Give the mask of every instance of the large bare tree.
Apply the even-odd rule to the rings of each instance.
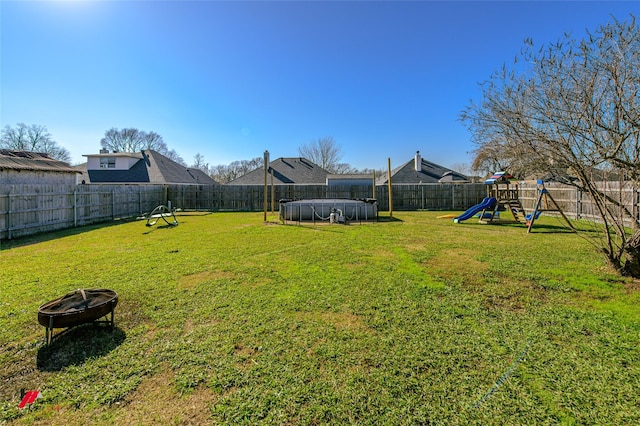
[[[605,172],[637,187],[640,182],[640,32],[634,16],[623,22],[614,20],[582,39],[576,39],[567,33],[554,44],[537,48],[531,39],[527,41],[512,67],[505,66],[482,85],[482,101],[468,106],[460,115],[471,131],[477,148],[476,165],[495,165],[508,166],[511,173],[521,175],[542,174],[576,187],[588,195],[595,204],[602,227],[600,237],[596,242],[611,264],[623,274],[640,277],[640,224],[636,215],[617,197],[596,181]]]
[[[0,148],[21,151],[28,151],[48,154],[52,158],[69,163],[71,159],[69,151],[66,148],[59,146],[45,126],[33,124],[29,126],[23,123],[18,123],[15,127],[5,126],[1,133],[0,140]]]
[[[348,169],[348,165],[339,162],[342,157],[341,148],[336,142],[333,137],[322,137],[316,140],[313,140],[307,143],[303,143],[298,149],[299,155],[311,161],[331,173],[343,173]]]
[[[105,136],[100,140],[101,148],[116,152],[136,152],[147,149],[152,149],[180,164],[186,166],[185,162],[175,150],[169,150],[161,135],[153,131],[149,132],[142,131],[135,128],[125,128],[120,130],[116,128],[111,128],[105,132]]]

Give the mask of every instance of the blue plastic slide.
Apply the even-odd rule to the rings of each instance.
[[[475,205],[471,207],[467,210],[461,215],[455,218],[453,222],[458,223],[468,219],[472,217],[476,214],[486,209],[492,208],[495,204],[497,200],[493,197],[485,197],[480,204]]]

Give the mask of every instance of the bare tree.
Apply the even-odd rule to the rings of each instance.
[[[226,183],[238,178],[252,171],[263,167],[263,157],[256,157],[250,160],[246,160],[234,161],[228,165],[217,165],[210,168],[210,176],[216,181],[222,183]]]
[[[171,149],[172,150],[167,150],[157,151],[161,154],[181,165],[186,167],[188,165],[187,164],[184,160],[175,150]]]
[[[69,163],[71,159],[70,154],[68,150],[60,146],[55,142],[45,126],[39,125],[32,125],[28,126],[23,123],[18,123],[14,129],[8,125],[3,129],[0,138],[0,148],[22,151],[28,151],[48,154],[52,158]]]
[[[359,173],[358,170],[347,163],[336,163],[332,168],[332,173],[337,174],[354,174]]]
[[[194,163],[190,166],[192,169],[196,169],[200,170],[209,175],[211,174],[209,166],[209,164],[205,162],[204,156],[200,153],[196,153],[194,157]]]
[[[147,133],[134,128],[126,128],[119,130],[115,128],[111,128],[105,132],[105,136],[100,141],[101,147],[116,152],[136,152],[145,149],[152,149],[159,152],[168,150],[161,136],[154,132]]]
[[[339,162],[342,156],[340,147],[332,137],[323,137],[316,140],[311,141],[307,143],[303,143],[298,149],[299,155],[311,161],[331,173],[340,173],[340,170],[344,168]]]
[[[186,166],[185,162],[179,154],[174,150],[169,150],[161,135],[154,132],[147,132],[141,131],[135,128],[125,128],[120,130],[116,128],[111,128],[105,132],[105,136],[100,140],[101,148],[116,152],[137,152],[143,150],[150,149],[156,151],[161,154],[182,165]]]
[[[461,162],[457,162],[450,165],[450,169],[463,174],[470,176],[479,170],[474,170],[470,164]]]
[[[603,225],[597,244],[612,265],[623,274],[640,277],[640,224],[637,217],[617,198],[597,184],[595,176],[607,171],[637,186],[640,182],[640,32],[633,16],[628,22],[612,21],[580,41],[566,35],[553,45],[536,49],[532,41],[528,39],[512,70],[505,66],[482,85],[483,98],[480,104],[471,104],[460,115],[472,132],[479,164],[495,163],[509,166],[511,173],[523,175],[542,174],[576,187],[590,196],[597,207],[599,219]],[[626,225],[631,225],[632,233],[628,233]]]

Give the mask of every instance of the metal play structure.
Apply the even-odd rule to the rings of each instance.
[[[527,232],[530,233],[535,221],[542,212],[556,212],[560,214],[571,230],[575,231],[575,229],[562,210],[545,187],[543,180],[537,180],[538,197],[535,204],[533,212],[526,216]]]
[[[158,205],[149,215],[141,217],[147,220],[146,226],[149,227],[156,225],[159,220],[163,220],[168,226],[177,226],[178,222],[175,215],[175,210],[167,206],[163,205]]]

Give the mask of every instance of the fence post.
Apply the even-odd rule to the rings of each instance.
[[[580,188],[576,188],[576,220],[580,220],[582,215],[582,198],[583,194]]]
[[[451,194],[451,208],[448,210],[455,210],[455,187],[456,189],[455,184],[451,184],[450,186]]]
[[[77,216],[77,187],[75,187],[73,193],[73,207],[74,223],[74,227],[77,227],[77,221],[78,223]]]
[[[11,192],[11,188],[8,193],[7,204],[8,202],[7,217],[7,239],[11,241],[12,235],[12,213]]]

